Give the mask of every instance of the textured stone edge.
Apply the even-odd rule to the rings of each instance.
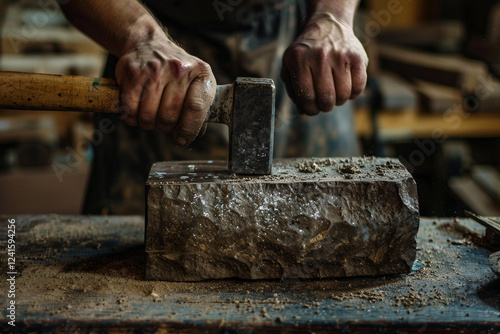
[[[379,268],[373,269],[373,275],[394,274],[400,274],[409,273],[416,258],[416,235],[418,231],[419,223],[417,192],[416,183],[409,173],[407,177],[396,182],[401,200],[405,207],[405,211],[407,215],[407,223],[414,227],[410,234],[414,235],[408,240],[412,244],[407,246],[403,256],[396,262],[390,262]],[[146,279],[151,280],[192,281],[196,281],[208,279],[230,278],[235,276],[229,276],[223,273],[219,276],[212,275],[207,277],[199,273],[194,274],[185,271],[185,268],[174,261],[167,259],[162,251],[153,251],[149,250],[147,253],[147,264]],[[272,276],[261,277],[250,274],[243,276],[237,276],[235,278],[250,279],[266,279],[307,278],[329,278],[340,277],[359,276],[354,268],[354,272],[344,272],[337,270],[316,274],[307,273],[303,275],[294,275],[290,276],[285,273],[276,273]],[[169,276],[165,271],[175,272],[175,275]],[[228,258],[224,258],[224,263],[229,263]],[[214,258],[214,263],[220,260]],[[239,265],[236,261],[233,265]],[[195,258],[192,262],[196,262]],[[332,266],[331,262],[328,266]]]

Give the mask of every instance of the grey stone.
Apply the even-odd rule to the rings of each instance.
[[[156,280],[183,281],[229,278],[258,279],[319,278],[406,273],[410,272],[416,255],[416,236],[419,224],[417,190],[415,181],[401,163],[394,159],[368,158],[336,159],[291,159],[274,161],[272,176],[240,176],[228,173],[223,162],[160,162],[153,165],[146,187],[147,194],[146,245],[147,258],[146,278]]]

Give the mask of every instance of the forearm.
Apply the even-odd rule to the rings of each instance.
[[[120,93],[120,118],[129,126],[140,125],[143,130],[159,129],[167,133],[171,133],[174,140],[181,146],[191,143],[200,132],[206,118],[206,113],[215,96],[216,81],[209,65],[196,57],[189,54],[171,40],[152,14],[136,0],[72,0],[61,7],[68,18],[74,25],[108,49],[111,53],[120,58],[115,67],[115,77]]]
[[[95,40],[103,46],[111,53],[119,58],[129,50],[135,47],[139,44],[145,42],[158,38],[168,40],[166,35],[162,28],[151,14],[136,0],[79,0],[75,1],[70,1],[61,7],[66,16],[75,26]]]
[[[319,15],[325,15],[323,14],[331,15],[338,21],[351,26],[353,25],[354,14],[359,3],[359,0],[307,0],[307,21]]]

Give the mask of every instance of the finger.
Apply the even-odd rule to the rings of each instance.
[[[350,65],[345,62],[340,62],[342,63],[337,63],[333,70],[333,75],[335,83],[336,99],[336,105],[340,106],[344,104],[348,100],[351,95],[351,91],[352,85],[351,76]]]
[[[333,74],[331,69],[331,65],[325,61],[321,61],[313,70],[313,78],[314,82],[316,99],[316,103],[320,111],[327,112],[333,110],[336,102],[335,84]]]
[[[188,88],[187,84],[180,81],[173,81],[168,83],[164,90],[156,123],[158,129],[167,133],[171,133],[177,125],[181,115]]]
[[[316,103],[315,96],[315,92],[314,88],[312,75],[309,68],[304,66],[298,66],[294,67],[289,67],[290,85],[293,93],[291,94],[294,96],[294,100],[298,108],[304,113],[308,115],[315,115],[319,113],[319,109]]]
[[[124,123],[130,126],[138,126],[138,115],[141,98],[145,83],[145,79],[141,77],[139,80],[134,82],[126,80],[120,84],[119,82],[118,84],[120,92],[120,102],[121,118],[123,119]]]
[[[285,85],[286,91],[288,95],[295,105],[296,104],[297,104],[291,83],[291,79],[289,74],[288,69],[284,63],[283,62],[280,74],[282,80]]]
[[[164,88],[163,83],[151,80],[145,85],[145,86],[143,91],[139,109],[138,122],[141,128],[145,130],[153,130],[156,126],[157,116],[161,101],[162,95]]]
[[[351,92],[350,99],[354,99],[360,95],[363,91],[366,85],[367,77],[366,64],[361,61],[352,65],[351,69],[351,73],[352,87]]]
[[[206,113],[210,106],[213,100],[215,87],[214,80],[206,75],[200,75],[192,81],[189,87],[185,98],[181,116],[179,121],[174,129],[173,136],[178,145],[183,146],[192,142],[197,136],[206,118]]]

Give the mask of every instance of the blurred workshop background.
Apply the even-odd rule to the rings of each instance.
[[[463,216],[464,208],[486,216],[500,216],[500,1],[488,0],[366,0],[361,3],[356,20],[356,34],[366,47],[370,59],[368,88],[354,104],[357,136],[364,155],[389,156],[399,158],[413,174],[418,184],[422,216]],[[91,114],[77,113],[0,110],[0,214],[80,214],[92,156],[91,141],[99,139],[93,137]],[[106,51],[69,25],[53,0],[0,0],[0,70],[91,76],[100,77],[106,57]]]

